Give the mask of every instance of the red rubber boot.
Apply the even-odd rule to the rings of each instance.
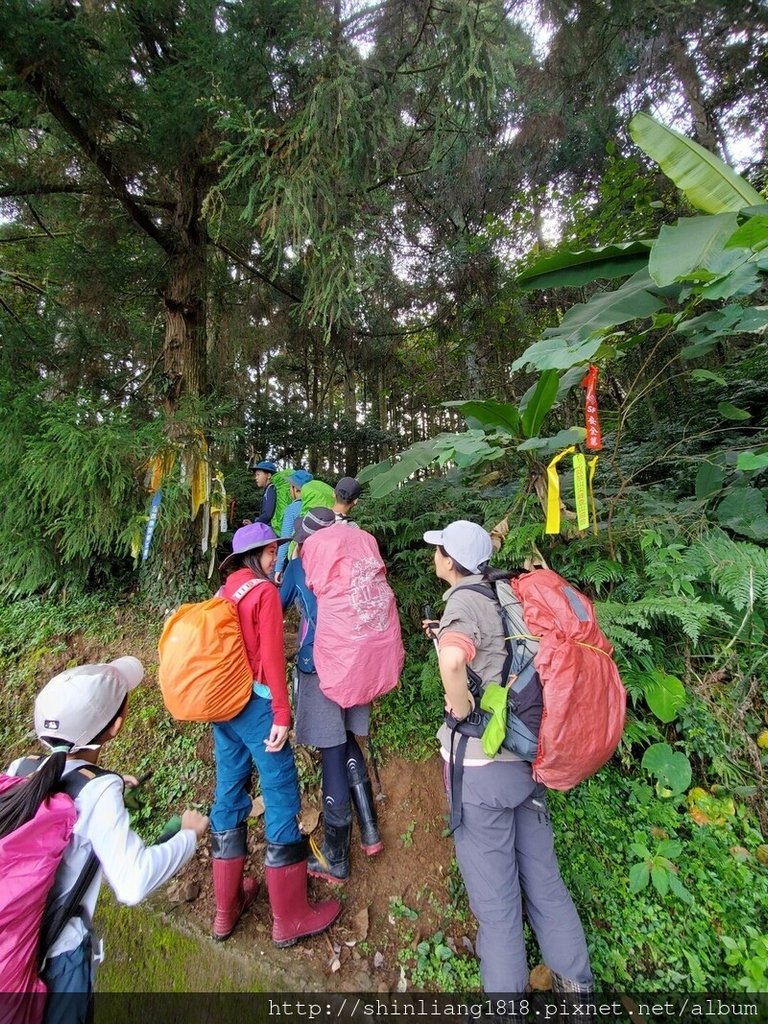
[[[217,941],[223,941],[231,935],[238,920],[254,901],[258,890],[258,884],[255,879],[243,876],[245,862],[246,828],[242,825],[240,828],[211,834],[213,886],[216,908],[216,912],[211,931],[212,937]]]
[[[318,934],[326,930],[338,917],[342,909],[339,901],[333,899],[311,904],[307,898],[307,845],[306,840],[289,844],[267,844],[265,867],[266,882],[273,915],[272,939],[277,947],[286,947],[295,944],[299,939]]]

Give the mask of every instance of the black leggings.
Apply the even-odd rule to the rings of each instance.
[[[350,799],[350,788],[348,778],[348,770],[355,770],[359,776],[367,776],[367,768],[359,745],[355,737],[351,732],[347,732],[346,742],[336,746],[321,749],[323,779],[322,786],[324,807],[333,806],[341,808],[347,805]]]

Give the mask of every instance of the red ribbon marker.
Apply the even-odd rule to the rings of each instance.
[[[595,451],[603,449],[598,411],[597,393],[597,385],[599,370],[595,364],[590,364],[588,371],[581,382],[581,387],[586,389],[585,407],[586,449]]]

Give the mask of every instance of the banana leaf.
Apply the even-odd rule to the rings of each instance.
[[[653,240],[642,239],[616,243],[600,247],[574,251],[564,250],[545,256],[517,276],[517,280],[524,290],[546,289],[552,287],[579,286],[597,279],[612,279],[633,274],[647,264],[648,256]]]
[[[663,125],[644,113],[637,113],[629,124],[630,134],[637,145],[660,166],[662,170],[677,186],[695,208],[707,213],[736,212],[746,207],[763,205],[763,197],[747,182],[718,157],[683,135]]]

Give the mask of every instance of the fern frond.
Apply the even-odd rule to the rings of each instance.
[[[717,604],[706,602],[698,598],[688,598],[680,596],[665,597],[652,595],[627,604],[620,604],[614,601],[602,602],[598,607],[598,614],[601,624],[608,635],[617,625],[627,627],[633,626],[646,630],[651,629],[654,623],[660,620],[677,625],[693,644],[698,643],[702,633],[709,624],[718,622],[730,628],[734,625],[733,617]]]
[[[738,611],[759,604],[768,606],[768,551],[750,542],[734,540],[721,530],[712,530],[683,553],[680,566],[690,577],[708,581],[718,594],[731,603]]]
[[[604,624],[604,631],[618,653],[622,654],[627,658],[630,654],[637,656],[650,655],[654,652],[650,641],[625,627],[613,622]]]
[[[596,557],[587,562],[584,566],[582,572],[583,580],[593,585],[598,595],[604,585],[611,582],[617,583],[623,580],[627,570],[625,566],[611,559],[603,557]]]

